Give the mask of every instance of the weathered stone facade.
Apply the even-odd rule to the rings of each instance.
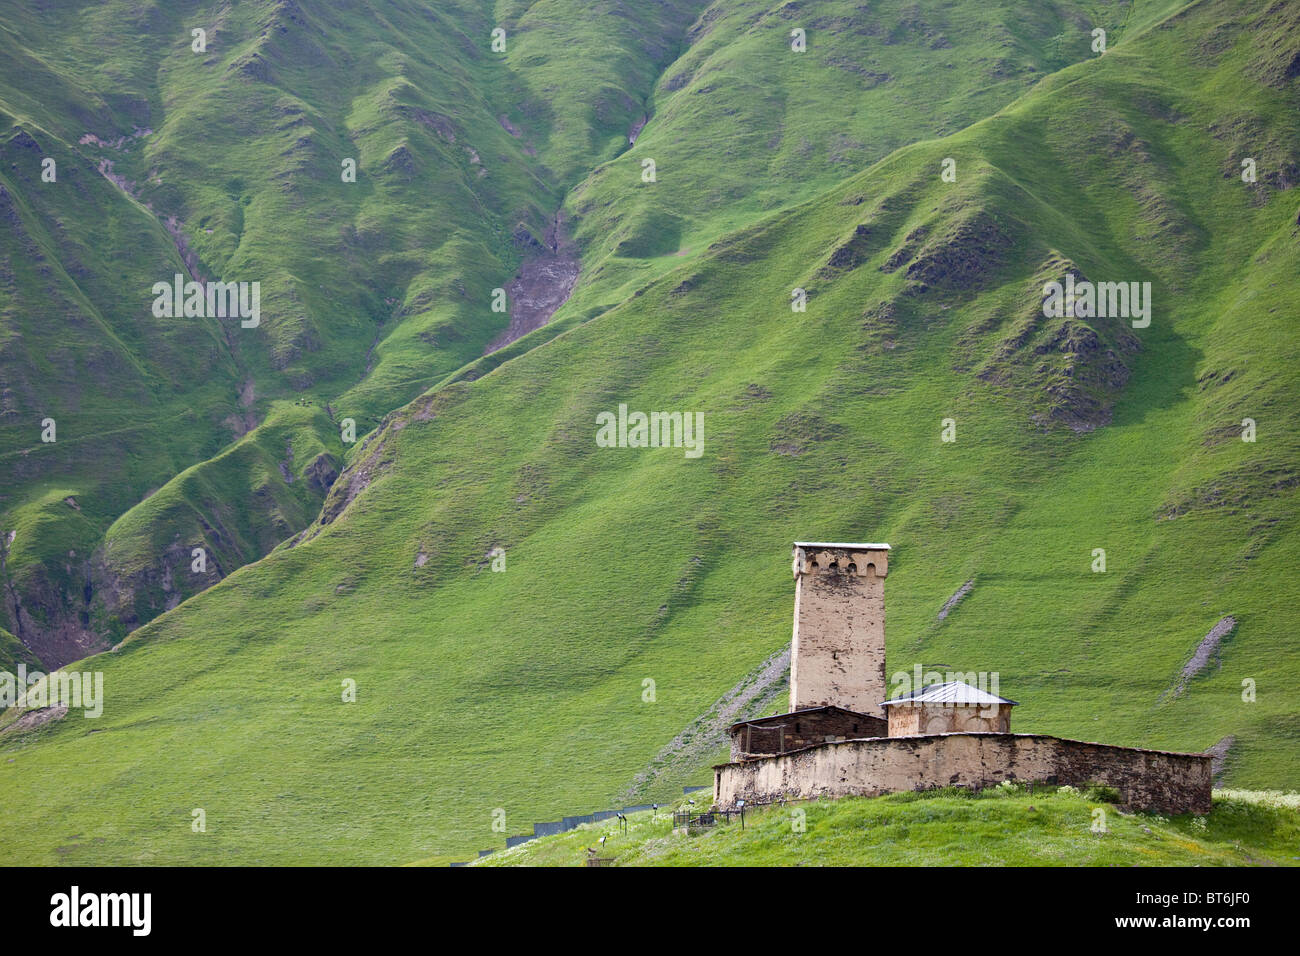
[[[958,733],[1010,733],[1011,704],[948,704],[926,703],[895,703],[886,708],[888,712],[888,737]]]
[[[888,545],[795,544],[793,571],[796,583],[789,710],[795,711],[830,705],[883,718],[881,704],[887,696],[885,667],[884,580],[888,571]]]
[[[790,678],[790,713],[733,724],[731,762],[715,767],[714,806],[733,809],[739,799],[754,803],[847,796],[868,796],[952,786],[978,789],[1008,780],[1082,786],[1092,784],[1113,787],[1126,807],[1174,813],[1209,811],[1212,781],[1211,756],[1125,748],[1038,735],[1009,733],[1011,701],[959,680],[924,687],[886,702],[884,619],[884,579],[888,572],[888,544],[795,543],[794,551],[795,605]]]
[[[715,766],[714,804],[720,808],[732,808],[740,798],[752,804],[782,799],[815,799],[821,797],[874,796],[892,792],[930,789],[952,785],[978,789],[1006,780],[1080,786],[1094,784],[1116,788],[1122,805],[1132,809],[1170,813],[1207,813],[1211,807],[1211,756],[1119,747],[1032,734],[960,733],[850,740],[816,745],[796,752]]]
[[[857,713],[838,707],[822,707],[739,722],[731,726],[731,760],[736,761],[761,756],[783,753],[830,741],[888,735],[888,726],[885,720],[871,715]]]

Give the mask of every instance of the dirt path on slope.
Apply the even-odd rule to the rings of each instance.
[[[558,210],[547,230],[542,252],[531,257],[522,264],[518,273],[506,287],[510,311],[510,321],[507,329],[486,347],[484,354],[489,354],[509,344],[530,332],[547,324],[554,313],[570,296],[578,278],[580,266],[576,248],[565,236],[563,212]]]

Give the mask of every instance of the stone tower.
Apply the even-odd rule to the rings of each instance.
[[[790,711],[832,704],[856,712],[884,717],[881,704],[887,697],[885,658],[884,580],[888,569],[889,544],[795,543],[793,570],[796,586],[791,662]]]

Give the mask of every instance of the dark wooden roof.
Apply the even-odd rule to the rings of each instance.
[[[761,726],[786,720],[819,713],[830,712],[837,712],[863,719],[884,722],[885,718],[850,710],[833,705],[824,705],[819,707],[808,708],[786,713],[740,721],[733,724],[728,728],[729,733],[747,725],[754,726]]]

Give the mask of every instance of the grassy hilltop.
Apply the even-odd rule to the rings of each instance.
[[[1183,866],[1300,865],[1300,822],[1295,795],[1237,791],[1217,797],[1212,811],[1203,817],[1123,813],[1091,793],[1065,787],[1055,792],[1003,785],[975,793],[958,789],[770,806],[747,811],[743,829],[738,818],[685,832],[674,830],[669,812],[629,814],[626,833],[613,821],[587,825],[564,834],[541,838],[481,859],[476,866],[584,866],[592,848],[612,866]]]
[[[1300,291],[1300,5],[1159,2],[954,5],[848,4],[522,5],[398,6],[392,23],[275,5],[273,29],[242,5],[249,48],[221,53],[226,84],[242,75],[269,99],[231,139],[244,149],[278,122],[313,126],[295,175],[199,143],[217,93],[181,45],[200,8],[164,14],[181,60],[160,74],[125,44],[102,76],[138,76],[170,123],[136,144],[139,183],[157,163],[164,182],[144,199],[218,225],[192,239],[215,274],[302,275],[295,308],[268,308],[258,339],[214,328],[210,373],[122,345],[141,385],[191,416],[171,425],[108,373],[84,403],[128,402],[145,430],[129,456],[103,428],[78,460],[47,464],[29,448],[6,491],[6,599],[82,586],[77,557],[102,548],[105,574],[138,579],[140,627],[118,648],[77,665],[105,671],[106,712],[0,734],[0,789],[7,863],[386,863],[465,857],[543,821],[615,801],[663,800],[723,753],[701,716],[750,687],[753,712],[781,706],[780,679],[761,665],[790,640],[790,541],[880,539],[894,545],[887,591],[889,669],[996,670],[1019,729],[1126,745],[1222,752],[1222,781],[1250,789],[1300,787],[1294,568],[1300,565],[1295,298]],[[476,360],[504,324],[486,296],[532,253],[510,237],[519,221],[536,237],[561,205],[583,262],[577,289],[549,326]],[[705,454],[595,447],[595,416],[623,403],[638,411],[704,412]],[[1042,316],[1042,285],[1065,276],[1152,283],[1152,322]],[[150,589],[169,548],[205,525],[241,542],[207,591]],[[374,127],[367,184],[350,195],[333,190],[348,131]],[[250,379],[255,425],[231,446],[216,425]],[[454,184],[496,208],[455,219],[454,201],[411,201]],[[0,179],[31,231],[41,223],[5,154]],[[454,145],[397,106],[439,109],[458,122]],[[450,158],[479,135],[492,190]],[[161,261],[173,252],[143,210],[109,219],[135,225]],[[499,19],[520,36],[494,74],[486,37]],[[232,230],[244,195],[264,218],[251,247]],[[378,427],[345,450],[332,420],[351,414]],[[1202,641],[1225,617],[1233,620],[1201,671],[1186,670]],[[377,172],[405,135],[406,191]],[[36,445],[35,428],[7,416],[5,450]],[[444,49],[420,54],[411,38],[435,15]],[[141,349],[179,348],[189,334],[168,328],[143,337]],[[293,443],[292,469],[321,466],[277,485],[279,447]],[[424,101],[407,89],[453,83],[465,96]],[[407,306],[399,321],[362,311],[388,296]],[[450,323],[463,335],[445,348],[419,336]],[[87,91],[52,84],[70,115]],[[794,23],[807,26],[808,53],[788,52]],[[75,144],[79,129],[47,118],[53,138]],[[3,79],[10,114],[36,117]],[[294,113],[267,90],[277,79],[294,92]],[[1089,49],[1093,25],[1109,30],[1105,56]],[[974,585],[942,622],[937,613],[966,581]],[[327,466],[341,472],[327,492],[310,484]],[[657,182],[641,182],[641,159],[656,158]],[[807,290],[807,312],[790,311],[793,288]],[[173,387],[150,375],[146,358],[177,378]],[[1257,182],[1240,180],[1244,157],[1257,160]],[[12,335],[1,361],[33,341]],[[625,130],[651,115],[631,149]],[[39,29],[0,33],[11,46]],[[195,396],[226,394],[217,412]]]

